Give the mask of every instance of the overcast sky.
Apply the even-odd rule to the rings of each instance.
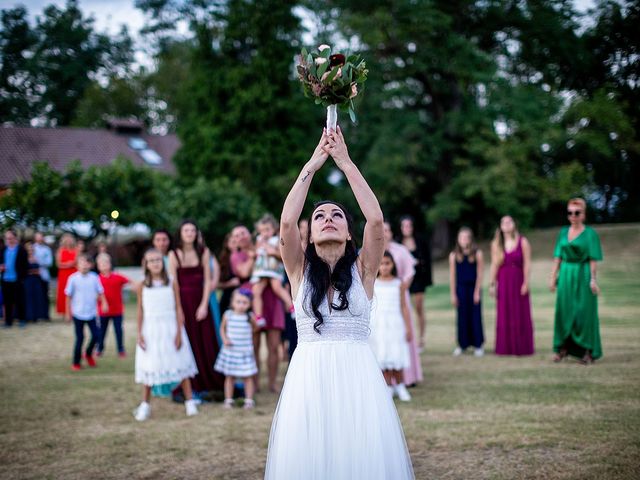
[[[94,16],[96,29],[100,32],[116,33],[122,24],[126,24],[131,35],[137,40],[137,33],[144,26],[145,20],[143,13],[134,7],[134,0],[79,0],[79,6],[86,14]],[[61,7],[65,5],[66,0],[0,0],[0,9],[12,8],[21,4],[26,6],[32,18],[40,14],[45,7],[53,3]],[[578,11],[584,11],[594,5],[595,0],[574,0]],[[146,64],[144,54],[138,53],[137,58],[138,62]]]

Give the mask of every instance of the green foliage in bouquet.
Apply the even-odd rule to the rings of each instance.
[[[321,45],[318,49],[318,53],[310,52],[303,48],[300,57],[300,62],[297,67],[298,76],[303,86],[305,96],[314,99],[316,104],[321,104],[327,107],[335,104],[343,111],[348,111],[352,122],[356,123],[356,117],[353,100],[358,94],[367,78],[368,72],[365,61],[360,59],[359,55],[352,54],[347,56],[340,53],[332,54],[329,45]]]

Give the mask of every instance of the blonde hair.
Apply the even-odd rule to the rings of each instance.
[[[72,234],[68,233],[65,233],[61,236],[60,241],[60,245],[66,248],[68,243],[69,247],[70,248],[74,248],[76,242],[75,238]]]
[[[110,255],[107,253],[103,253],[105,252],[98,254],[96,258],[96,262],[98,262],[102,260],[108,260],[111,264],[112,259]]]
[[[147,287],[152,287],[153,285],[152,275],[147,266],[147,256],[150,254],[157,254],[161,257],[162,265],[162,270],[160,274],[162,281],[165,286],[169,284],[169,277],[165,267],[164,258],[161,252],[157,249],[153,248],[149,248],[149,249],[145,251],[142,261],[142,265],[144,274],[144,279],[143,284]]]
[[[505,242],[504,238],[504,234],[499,226],[496,230],[493,239],[491,243],[491,260],[494,265],[498,267],[501,266],[504,260],[505,249],[504,246]],[[514,236],[517,236],[519,233],[516,221],[510,215],[506,215],[502,218],[510,217],[514,224]]]
[[[266,224],[268,224],[272,226],[275,232],[277,232],[279,227],[278,221],[276,219],[272,214],[268,213],[262,216],[255,224],[256,229],[259,225]]]

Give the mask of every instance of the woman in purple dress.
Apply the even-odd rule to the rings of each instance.
[[[213,369],[219,349],[209,305],[209,298],[211,287],[210,253],[208,249],[199,239],[199,231],[194,222],[185,219],[180,226],[177,237],[175,249],[169,253],[169,269],[179,301],[178,315],[183,315],[185,328],[196,362],[198,373],[192,381],[193,389],[200,394],[206,396],[213,391],[223,391],[224,377]]]
[[[519,234],[516,224],[513,218],[507,215],[501,219],[500,226],[496,231],[492,244],[490,288],[490,294],[495,297],[497,302],[496,341],[495,354],[500,355],[533,355],[534,349],[533,328],[529,292],[529,277],[531,261],[531,248],[527,239]]]

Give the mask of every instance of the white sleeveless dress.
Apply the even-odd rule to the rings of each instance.
[[[348,311],[329,310],[326,297],[319,309],[324,319],[319,335],[312,327],[315,321],[307,295],[309,288],[305,277],[295,302],[298,344],[290,363],[271,428],[265,476],[267,480],[361,480],[398,480],[414,478],[413,470],[399,417],[377,362],[368,343],[371,302],[367,297],[355,263],[352,269],[353,282],[347,296],[349,303]]]
[[[154,283],[153,287],[143,287],[142,291],[143,319],[142,332],[146,345],[146,349],[142,349],[140,345],[136,345],[135,363],[135,382],[149,386],[180,382],[184,379],[195,377],[198,371],[185,328],[181,326],[181,349],[175,349],[175,338],[178,330],[176,316],[175,296],[171,284],[161,285]]]

